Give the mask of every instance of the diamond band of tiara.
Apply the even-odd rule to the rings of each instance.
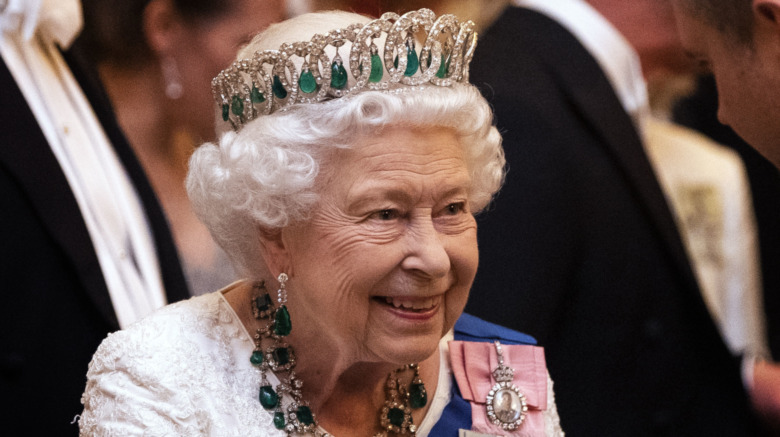
[[[470,21],[461,22],[453,15],[442,15],[438,19],[430,9],[420,9],[400,16],[394,13],[384,13],[381,18],[362,24],[354,24],[344,29],[333,30],[324,35],[316,34],[307,42],[285,43],[277,50],[257,51],[251,58],[236,61],[211,81],[213,94],[224,121],[230,122],[235,131],[252,119],[278,111],[298,103],[313,103],[346,96],[364,90],[385,90],[424,85],[449,86],[455,82],[468,82],[468,68],[478,39],[474,23]],[[338,49],[347,43],[351,43],[346,65]],[[425,38],[418,53],[415,35],[425,32]],[[384,36],[383,57],[380,57],[377,43],[381,43]],[[327,47],[335,48],[335,55],[331,59],[326,52]],[[293,60],[296,56],[302,63],[299,71]],[[354,79],[352,86],[348,86],[348,70]]]

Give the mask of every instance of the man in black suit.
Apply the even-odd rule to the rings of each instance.
[[[510,7],[481,37],[471,69],[471,78],[494,106],[498,127],[502,132],[510,172],[493,208],[479,218],[480,267],[466,311],[533,335],[545,347],[563,428],[569,436],[756,435],[756,425],[741,379],[740,358],[730,355],[703,301],[671,213],[642,146],[637,129],[599,63],[574,35],[552,18],[532,10]]]
[[[104,274],[79,206],[63,170],[4,58],[0,64],[0,218],[0,287],[3,291],[3,303],[0,307],[0,412],[4,435],[78,435],[78,426],[71,424],[75,415],[81,412],[80,397],[85,385],[87,366],[95,350],[106,335],[120,327]],[[163,287],[170,302],[186,298],[188,293],[177,255],[164,216],[139,164],[119,129],[97,79],[96,72],[81,58],[77,43],[63,55],[94,111],[130,180],[143,208],[156,253]]]
[[[682,44],[692,58],[712,72],[716,84],[718,107],[717,116],[722,123],[728,126],[778,168],[780,168],[780,43],[780,0],[671,0]],[[759,362],[754,369],[754,379],[758,382],[754,385],[753,396],[756,407],[770,421],[776,432],[780,435],[780,366]],[[772,316],[777,317],[778,304],[776,295],[767,295],[767,311],[774,311]],[[777,321],[770,318],[769,328],[770,342],[776,347],[777,337],[771,337],[778,330]],[[764,234],[766,244],[778,244],[771,234]],[[777,174],[769,174],[764,180],[771,183],[777,181]],[[778,266],[769,264],[769,268],[776,270]]]

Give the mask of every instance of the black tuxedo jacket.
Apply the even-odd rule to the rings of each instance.
[[[506,182],[491,209],[478,217],[481,261],[467,312],[534,335],[545,348],[562,424],[568,436],[755,436],[754,422],[741,381],[739,358],[730,355],[705,307],[671,214],[634,127],[596,61],[567,30],[541,13],[510,7],[481,38],[471,68],[471,78],[494,107],[497,124],[503,135],[509,170]]]
[[[70,422],[81,412],[80,397],[85,387],[87,366],[98,345],[107,334],[119,328],[100,266],[78,206],[61,169],[23,96],[4,63],[0,63],[0,231],[0,287],[3,291],[0,309],[0,413],[4,435],[78,435],[78,427]],[[141,167],[119,129],[95,74],[80,55],[77,46],[66,54],[66,59],[93,106],[108,136],[127,171],[143,204],[154,238],[169,302],[187,298],[188,291],[166,220]]]

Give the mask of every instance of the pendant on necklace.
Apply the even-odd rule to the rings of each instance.
[[[498,364],[492,373],[496,383],[489,392],[486,398],[486,414],[491,423],[505,430],[513,430],[518,428],[522,424],[525,419],[528,408],[525,395],[512,383],[514,376],[514,369],[504,365],[502,348],[500,342],[496,340],[495,344],[498,360]]]

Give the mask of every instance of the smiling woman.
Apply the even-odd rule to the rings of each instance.
[[[466,78],[475,40],[472,24],[422,9],[402,16],[387,14],[374,22],[354,14],[331,12],[302,16],[269,28],[238,54],[239,60],[213,80],[213,89],[226,131],[217,144],[202,144],[191,160],[188,188],[194,208],[246,279],[218,292],[175,305],[106,340],[93,358],[80,425],[84,434],[149,432],[176,435],[441,435],[457,436],[460,429],[503,435],[562,435],[542,351],[529,337],[462,314],[478,265],[475,215],[487,205],[504,178],[504,156],[488,105]],[[512,397],[496,415],[489,400],[498,392]]]

